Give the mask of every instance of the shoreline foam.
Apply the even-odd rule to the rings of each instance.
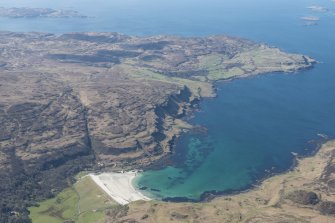
[[[119,173],[114,172],[110,172],[98,174],[88,174],[94,182],[106,193],[114,200],[121,205],[125,205],[131,202],[139,200],[143,200],[147,201],[151,200],[150,198],[145,196],[132,185],[132,182],[137,175],[137,171],[131,171],[127,172]]]

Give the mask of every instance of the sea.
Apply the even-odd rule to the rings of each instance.
[[[204,99],[199,103],[199,109],[187,120],[193,124],[205,127],[207,131],[199,133],[193,131],[181,135],[175,142],[174,153],[168,165],[161,165],[157,168],[146,170],[140,174],[133,183],[145,194],[155,199],[172,200],[202,200],[208,193],[217,194],[225,194],[234,193],[251,188],[270,175],[282,173],[290,169],[294,163],[296,155],[303,156],[312,154],[322,142],[335,138],[335,2],[331,0],[203,0],[62,0],[55,1],[36,0],[0,0],[0,7],[43,7],[75,10],[89,17],[64,19],[46,18],[0,18],[0,31],[68,33],[73,32],[116,32],[139,36],[163,35],[196,36],[226,35],[245,38],[277,47],[287,52],[305,54],[317,60],[318,64],[312,69],[291,74],[281,73],[272,73],[226,82],[216,82],[217,97]],[[319,17],[316,23],[305,21],[301,17]],[[309,6],[322,6],[325,10],[313,11]]]

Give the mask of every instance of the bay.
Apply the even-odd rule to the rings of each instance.
[[[280,173],[290,168],[294,159],[292,152],[302,155],[310,153],[322,138],[319,133],[335,138],[335,54],[335,3],[329,0],[297,0],[293,1],[261,0],[248,1],[244,0],[117,0],[80,0],[55,1],[35,0],[26,1],[18,0],[1,0],[0,6],[12,7],[16,6],[45,7],[76,10],[90,17],[86,19],[73,18],[69,19],[30,19],[24,18],[16,19],[0,18],[0,30],[24,32],[31,31],[59,33],[92,31],[101,32],[120,32],[125,34],[142,36],[157,35],[203,36],[223,34],[246,38],[278,47],[288,52],[307,54],[320,62],[314,69],[293,74],[269,74],[227,82],[216,83],[218,97],[204,100],[200,103],[200,109],[190,121],[194,124],[205,126],[208,130],[207,134],[186,133],[177,140],[172,165],[156,170],[145,171],[134,183],[139,187],[147,187],[146,194],[159,199],[170,197],[179,197],[199,199],[204,192],[211,191],[229,192],[246,189],[270,173]],[[300,18],[304,16],[317,16],[321,18],[316,26],[306,26]],[[329,8],[329,12],[324,13],[313,12],[306,8],[314,3]]]

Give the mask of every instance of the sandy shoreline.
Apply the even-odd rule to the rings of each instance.
[[[113,172],[98,174],[89,174],[93,181],[104,191],[114,200],[121,205],[125,205],[133,201],[142,200],[148,201],[152,200],[144,195],[132,185],[132,180],[137,176],[137,171],[128,171],[130,172],[118,173]]]

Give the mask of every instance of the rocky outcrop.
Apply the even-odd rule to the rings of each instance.
[[[320,200],[317,194],[313,192],[310,192],[302,190],[299,190],[292,192],[286,197],[290,200],[296,203],[304,205],[315,205],[319,203],[320,201]]]
[[[318,208],[321,213],[325,215],[328,215],[335,216],[335,202],[333,201],[324,201],[322,202],[321,202]]]

